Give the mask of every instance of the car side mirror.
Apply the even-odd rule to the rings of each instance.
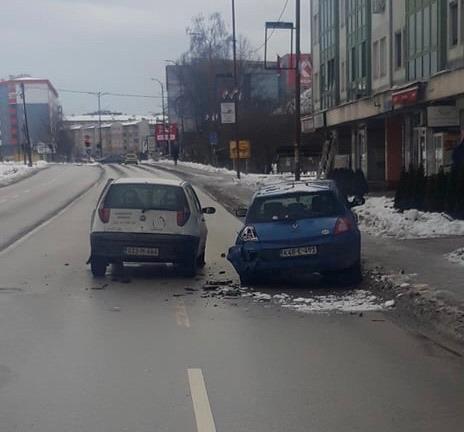
[[[364,197],[358,196],[354,196],[351,202],[350,200],[349,203],[350,208],[352,208],[364,205],[366,201]]]
[[[242,218],[246,217],[248,210],[247,208],[240,208],[236,209],[235,213],[237,217]]]
[[[202,211],[203,214],[210,214],[208,215],[214,214],[216,213],[216,209],[213,207],[205,207],[207,208],[203,208]]]

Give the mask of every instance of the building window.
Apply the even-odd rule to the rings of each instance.
[[[374,79],[378,79],[379,77],[379,42],[377,41],[375,41],[373,45],[373,77]]]
[[[396,69],[398,69],[402,67],[402,35],[401,31],[395,33],[395,65]]]
[[[343,28],[345,26],[346,14],[346,9],[345,0],[340,0],[340,26]]]
[[[341,63],[341,70],[340,83],[340,87],[342,92],[345,92],[346,86],[346,65],[344,61],[342,62]]]
[[[313,24],[314,34],[314,43],[317,44],[319,43],[319,14],[315,14],[313,20],[314,20]]]
[[[458,5],[456,1],[453,1],[449,6],[449,13],[450,21],[449,25],[450,31],[450,42],[451,46],[456,46],[458,43]]]
[[[356,47],[352,47],[351,52],[351,80],[353,83],[356,79]]]
[[[361,71],[361,77],[363,78],[367,77],[367,46],[366,41],[364,41],[361,46]]]
[[[380,76],[385,78],[386,74],[387,55],[386,50],[386,37],[385,37],[380,40],[380,54],[379,52],[380,60]]]

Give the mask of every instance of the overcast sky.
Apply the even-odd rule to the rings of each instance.
[[[221,12],[228,24],[231,20],[231,0],[14,0],[10,1],[2,0],[0,31],[0,78],[6,78],[10,75],[24,73],[37,77],[48,78],[59,89],[103,91],[152,95],[159,95],[159,90],[149,78],[154,77],[164,80],[165,59],[176,59],[187,49],[189,40],[185,30],[192,17],[200,13],[207,15],[214,12]],[[259,47],[264,41],[264,21],[277,19],[287,0],[236,0],[238,32],[249,38],[255,47]],[[160,100],[105,97],[103,101],[103,108],[129,113],[142,114],[159,110]],[[88,112],[96,109],[95,97],[60,92],[60,98],[66,114]],[[302,0],[303,33],[302,37],[303,51],[309,51],[309,0]],[[283,55],[288,50],[279,37],[274,37],[271,41],[273,51]],[[283,20],[293,21],[295,0],[289,0]]]

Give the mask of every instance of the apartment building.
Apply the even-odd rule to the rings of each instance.
[[[464,0],[312,0],[311,5],[313,73],[313,115],[302,120],[307,133],[322,129],[336,148],[337,154],[335,162],[339,166],[348,165],[355,169],[362,169],[370,182],[393,186],[398,182],[402,168],[423,165],[428,175],[450,168],[452,149],[459,142],[464,123]]]

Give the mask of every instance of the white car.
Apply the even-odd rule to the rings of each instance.
[[[107,267],[110,263],[138,262],[173,263],[179,266],[183,275],[193,277],[197,272],[198,268],[204,266],[207,237],[207,228],[203,214],[214,214],[216,210],[212,207],[202,208],[196,193],[191,185],[181,180],[138,178],[124,178],[116,180],[110,179],[103,190],[92,216],[90,237],[91,249],[90,263],[92,272],[95,277],[101,277],[105,275]]]

